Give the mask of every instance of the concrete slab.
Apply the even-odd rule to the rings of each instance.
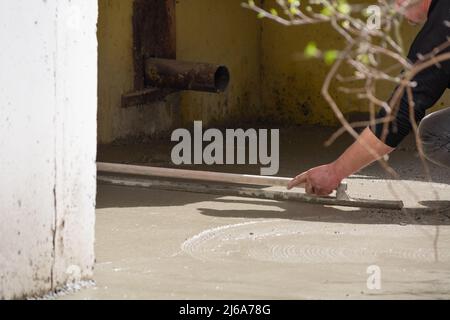
[[[66,299],[383,299],[420,299],[450,298],[450,172],[432,166],[433,176],[437,182],[431,185],[423,182],[420,164],[411,147],[404,145],[393,157],[392,163],[405,179],[401,181],[387,180],[377,166],[364,170],[361,175],[349,179],[349,192],[352,196],[364,198],[395,199],[394,191],[405,201],[407,209],[400,211],[366,210],[355,208],[327,207],[304,204],[176,192],[168,192],[100,185],[97,204],[97,257],[96,276],[97,286],[66,297]],[[295,142],[284,142],[282,150],[282,175],[291,176],[308,167],[333,158],[341,147],[323,151],[320,145],[302,139]],[[127,151],[129,162],[138,163],[140,159],[151,164],[158,154],[167,154],[164,150],[141,145],[132,147],[136,152]],[[373,290],[374,279],[374,275],[379,277],[381,288]],[[111,154],[101,153],[102,160],[115,161]],[[242,167],[226,167],[229,172],[244,171]],[[307,129],[305,135],[327,135]],[[121,157],[126,153],[122,150],[130,147],[121,147]],[[144,153],[151,154],[152,158],[143,157]]]
[[[405,213],[318,206],[196,194],[165,192],[100,185],[97,218],[97,248],[96,287],[81,292],[67,298],[96,299],[229,299],[398,298],[450,298],[450,212],[437,213],[419,205],[410,205]],[[369,290],[367,268],[373,265],[380,266],[382,290]],[[442,199],[450,202],[450,187],[437,184],[436,189]],[[373,182],[362,179],[351,180],[351,186],[368,186]]]

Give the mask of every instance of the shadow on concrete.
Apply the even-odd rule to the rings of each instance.
[[[184,206],[190,205],[202,215],[216,218],[259,219],[284,219],[296,221],[312,221],[332,223],[371,224],[423,225],[450,225],[450,212],[444,208],[450,208],[450,201],[442,201],[438,202],[428,201],[421,203],[426,208],[416,209],[406,209],[402,211],[395,211],[372,209],[333,207],[290,202],[281,202],[262,200],[219,196],[193,193],[162,191],[139,188],[122,187],[105,185],[99,185],[97,204],[97,209],[109,208],[158,207],[180,207],[176,209],[182,214]],[[224,209],[230,207],[230,204],[243,205],[259,205],[260,209],[243,210],[239,209]],[[214,203],[206,208],[205,202]],[[193,210],[187,208],[184,210]]]

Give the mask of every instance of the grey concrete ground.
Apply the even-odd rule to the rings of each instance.
[[[421,182],[424,178],[418,158],[410,141],[397,151],[391,162],[405,180],[395,182],[388,180],[377,165],[348,180],[350,194],[355,197],[385,199],[396,199],[393,190],[405,201],[407,207],[403,212],[320,206],[199,194],[160,191],[99,185],[97,206],[96,286],[65,297],[65,299],[341,299],[383,299],[450,298],[450,209],[450,173],[446,170],[432,166],[433,184]],[[281,176],[291,176],[304,169],[332,160],[351,141],[342,138],[332,149],[323,149],[321,143],[330,133],[323,130],[311,128],[307,130],[293,129],[284,134],[281,153]],[[133,147],[102,147],[99,160],[164,165],[167,146],[138,145]],[[381,289],[372,291],[367,283],[373,265],[380,271]],[[253,168],[225,168],[233,172],[252,171]]]

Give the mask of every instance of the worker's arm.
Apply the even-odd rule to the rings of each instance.
[[[333,163],[312,169],[306,172],[301,174],[292,180],[289,185],[289,190],[299,185],[305,184],[307,193],[322,196],[330,194],[339,186],[343,179],[357,172],[388,154],[395,149],[388,146],[378,139],[370,129],[366,129],[361,135],[358,141],[350,147]],[[377,156],[368,151],[369,147]]]
[[[412,128],[409,101],[406,92],[402,97],[396,119],[390,123],[386,137],[382,142],[384,123],[378,124],[373,132],[369,128],[364,131],[359,141],[355,143],[336,161],[330,164],[312,169],[296,177],[290,184],[289,188],[305,183],[308,194],[327,195],[336,189],[342,180],[352,174],[357,172],[378,159],[368,152],[363,143],[370,147],[381,157],[393,151],[410,132]],[[437,66],[431,67],[421,72],[413,79],[416,84],[412,89],[414,102],[414,117],[417,124],[423,119],[427,110],[435,104],[450,84],[450,61],[446,61]],[[445,23],[448,19],[448,13],[450,9],[450,1],[428,1],[425,8],[430,8],[429,16],[427,21],[412,45],[408,58],[414,64],[420,55],[427,54],[450,38],[450,29]],[[387,113],[383,107],[378,115],[378,120],[387,117]],[[445,52],[450,52],[450,48],[446,48]]]

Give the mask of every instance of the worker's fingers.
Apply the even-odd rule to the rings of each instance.
[[[330,195],[332,192],[333,191],[329,191],[324,189],[317,189],[316,187],[315,191],[315,195],[323,197],[326,196]]]
[[[312,186],[308,181],[305,186],[306,193],[309,195],[316,195],[316,191],[314,187],[315,186]]]
[[[290,190],[297,186],[301,185],[305,183],[306,183],[307,179],[308,172],[306,172],[299,175],[290,181],[288,185],[288,190]]]

